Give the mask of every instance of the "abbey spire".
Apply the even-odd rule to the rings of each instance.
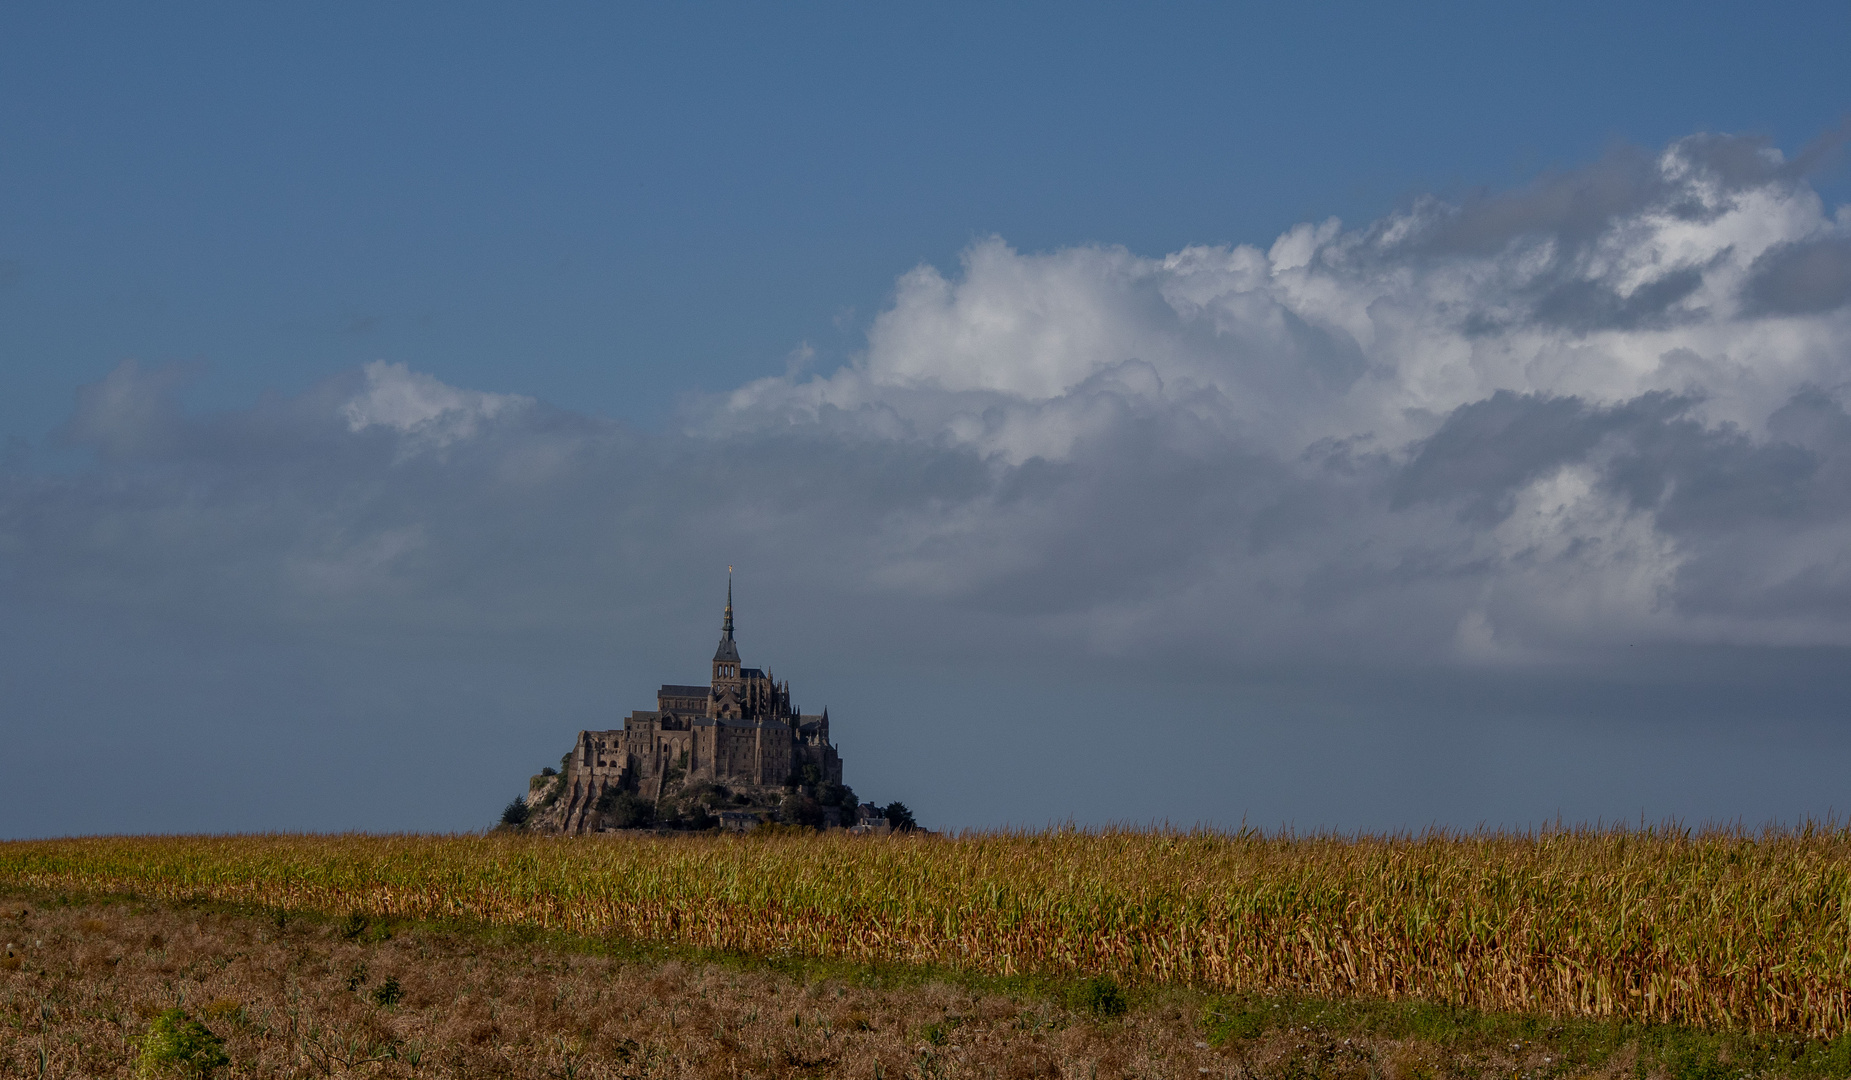
[[[739,678],[740,657],[734,637],[734,625],[732,595],[731,566],[729,568],[726,606],[724,610],[722,635],[713,660],[713,678],[716,686],[723,680]]]

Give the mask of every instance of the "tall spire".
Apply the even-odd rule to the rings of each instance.
[[[731,566],[729,568],[727,603],[724,614],[723,631],[714,659],[716,665],[721,664],[738,665],[740,658],[734,638],[734,628],[732,598]],[[737,677],[737,671],[729,669],[730,673],[726,677]],[[721,673],[716,667],[716,678],[721,677]]]

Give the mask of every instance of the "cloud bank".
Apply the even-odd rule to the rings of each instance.
[[[381,618],[490,620],[524,602],[538,621],[558,602],[533,596],[550,574],[610,585],[609,603],[688,547],[750,551],[768,575],[832,580],[840,594],[995,616],[1111,654],[1195,652],[1201,660],[1383,657],[1439,664],[1571,661],[1588,651],[1641,640],[1780,645],[1851,644],[1847,387],[1851,385],[1851,216],[1827,209],[1778,151],[1751,140],[1702,136],[1460,205],[1430,200],[1357,230],[1331,222],[1296,226],[1269,247],[1194,247],[1156,259],[1096,246],[1025,255],[992,238],[972,245],[953,276],[926,265],[905,274],[854,363],[826,376],[765,378],[695,411],[684,434],[648,438],[518,396],[477,393],[383,361],[304,397],[234,413],[188,418],[172,399],[182,373],[127,365],[83,393],[66,433],[106,463],[75,478],[11,474],[0,528],[15,589],[218,597],[226,609],[343,610]],[[456,575],[476,580],[480,595],[443,588]]]
[[[1642,641],[1846,645],[1846,387],[1851,370],[1847,210],[1829,212],[1780,153],[1749,139],[1687,138],[1654,157],[1629,153],[1518,192],[1457,205],[1430,200],[1360,229],[1300,224],[1266,249],[1196,247],[1155,259],[1103,247],[1024,255],[993,239],[972,246],[955,277],[924,266],[904,276],[857,363],[824,378],[765,380],[737,391],[703,428],[715,438],[812,432],[982,463],[978,488],[897,507],[861,555],[869,582],[967,605],[1063,614],[1099,650],[1197,648],[1223,657],[1384,656],[1435,663],[1570,661],[1615,645]]]
[[[692,407],[675,433],[646,434],[530,398],[474,392],[383,361],[303,395],[225,413],[189,416],[174,403],[185,373],[126,365],[82,394],[63,437],[96,453],[93,469],[50,475],[17,461],[0,475],[0,585],[14,611],[387,640],[458,634],[502,642],[597,631],[633,644],[714,606],[705,589],[726,562],[750,567],[781,627],[800,627],[814,652],[934,654],[949,664],[1065,655],[1154,672],[1270,669],[1579,672],[1626,662],[1643,649],[1844,649],[1851,636],[1851,209],[1824,207],[1797,161],[1754,139],[1701,135],[1462,203],[1429,198],[1362,228],[1307,222],[1261,247],[1193,247],[1157,258],[1103,246],[1024,254],[997,237],[972,244],[953,273],[925,265],[904,274],[855,361],[827,375],[769,377]]]

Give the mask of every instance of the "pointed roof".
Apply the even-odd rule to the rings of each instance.
[[[723,632],[713,662],[739,662],[740,658],[733,635],[734,630],[732,595],[731,569],[729,566],[727,601],[724,613]]]

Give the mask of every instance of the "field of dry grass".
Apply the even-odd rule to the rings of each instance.
[[[794,978],[774,971],[670,960],[635,962],[428,930],[390,930],[346,920],[284,919],[122,902],[63,906],[13,901],[0,933],[15,938],[16,965],[0,970],[0,1068],[5,1076],[105,1077],[134,1075],[135,1038],[165,1009],[182,1006],[223,1039],[232,1064],[220,1076],[630,1077],[851,1076],[1146,1076],[1219,1070],[1223,1061],[1173,1008],[1102,1021],[1044,1001],[1018,1000],[936,982],[886,989],[878,981]]]
[[[1341,838],[1120,831],[881,839],[810,835],[761,837],[291,836],[96,838],[0,844],[0,888],[213,901],[346,916],[455,920],[744,954],[920,965],[981,975],[1111,976],[1130,986],[1181,985],[1222,992],[1286,993],[1329,999],[1412,1000],[1559,1018],[1607,1018],[1835,1038],[1851,1023],[1851,832],[1810,828],[1776,835],[1599,832]]]
[[[582,939],[140,901],[64,899],[0,892],[0,934],[13,944],[13,962],[0,965],[0,1075],[44,1078],[135,1077],[138,1047],[162,1012],[181,1007],[222,1041],[228,1063],[214,1075],[233,1077],[621,1078],[854,1077],[870,1080],[984,1080],[1251,1077],[1410,1080],[1483,1076],[1719,1079],[1747,1075],[1844,1076],[1851,1042],[1826,1045],[1788,1038],[1732,1039],[1669,1029],[1477,1016],[1407,1004],[1337,1008],[1324,1001],[1210,996],[1178,988],[1144,991],[1121,1003],[1094,983],[1020,985],[902,970],[884,971],[682,955],[611,954]]]

